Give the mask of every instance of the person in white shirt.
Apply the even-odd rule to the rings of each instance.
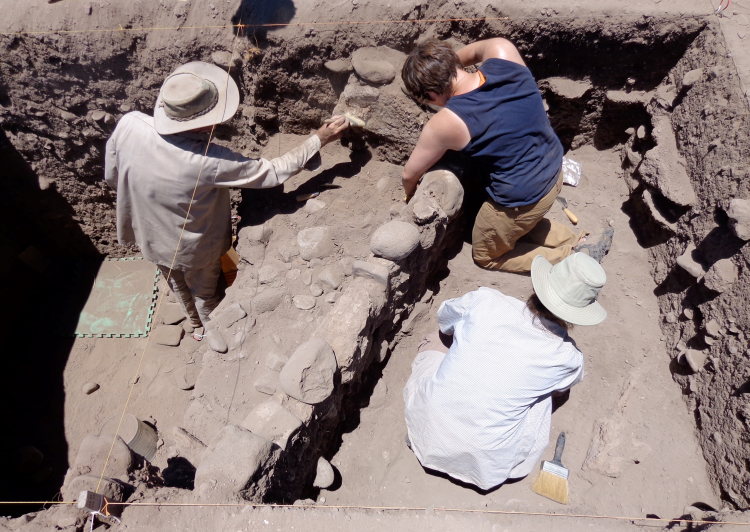
[[[584,373],[584,357],[568,334],[570,325],[595,325],[606,319],[606,312],[596,299],[606,280],[606,274],[598,262],[584,253],[574,253],[554,266],[540,255],[532,262],[531,275],[534,292],[525,303],[491,288],[482,288],[442,303],[437,314],[440,334],[447,335],[448,348],[439,340],[437,332],[423,342],[412,365],[413,370],[403,392],[408,433],[407,442],[423,466],[485,490],[493,488],[510,479],[528,475],[549,443],[553,394],[564,392],[582,380]]]
[[[222,68],[203,62],[191,62],[178,67],[163,83],[155,105],[153,117],[139,112],[131,112],[122,117],[106,145],[105,180],[117,193],[117,233],[120,244],[138,246],[146,260],[156,264],[169,283],[192,326],[196,328],[206,325],[210,313],[221,301],[217,289],[221,268],[221,257],[231,247],[230,188],[266,188],[278,186],[302,170],[303,166],[327,143],[337,140],[349,123],[344,117],[322,127],[298,147],[275,159],[248,158],[208,141],[213,125],[231,120],[239,107],[240,95],[235,81]],[[194,338],[201,339],[200,329]]]

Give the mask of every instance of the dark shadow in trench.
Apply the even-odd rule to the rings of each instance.
[[[82,256],[95,257],[99,254],[74,219],[75,212],[53,187],[40,191],[37,176],[8,140],[4,130],[0,134],[0,179],[3,184],[0,205],[0,286],[4,300],[0,308],[0,321],[4,328],[3,370],[0,375],[0,427],[0,501],[55,500],[68,466],[68,449],[64,428],[65,393],[63,375],[74,339],[60,335],[59,326],[64,316],[78,315],[91,289],[90,277],[78,275],[75,259]],[[3,506],[3,515],[16,516],[40,509],[32,505]],[[67,291],[74,287],[77,298],[71,300]]]
[[[264,35],[268,31],[275,28],[272,26],[265,26],[276,24],[283,25],[291,21],[297,11],[293,1],[289,0],[242,0],[237,10],[231,19],[232,24],[236,25],[241,24],[251,26],[251,28],[242,28],[242,34],[249,35],[255,32],[257,36]]]

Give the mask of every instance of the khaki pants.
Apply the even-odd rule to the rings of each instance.
[[[472,251],[475,262],[485,268],[520,273],[530,272],[532,260],[540,254],[553,264],[558,263],[571,254],[573,248],[585,232],[577,234],[564,225],[544,218],[545,214],[549,211],[562,188],[563,180],[561,172],[557,183],[548,193],[535,204],[516,208],[503,207],[491,200],[485,202],[478,213],[472,233]]]
[[[219,277],[222,273],[221,264],[221,259],[217,258],[215,262],[206,267],[187,271],[172,270],[171,275],[169,266],[157,265],[165,279],[169,276],[169,285],[181,305],[186,316],[194,327],[200,326],[201,322],[205,326],[209,320],[209,314],[217,307],[221,300],[221,294],[218,288],[219,284]]]

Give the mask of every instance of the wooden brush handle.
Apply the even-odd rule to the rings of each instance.
[[[577,224],[578,223],[578,219],[576,215],[571,212],[568,208],[564,208],[565,213],[573,224]]]
[[[566,436],[564,431],[559,434],[556,445],[555,450],[553,461],[561,464],[561,459],[564,449],[566,440]]]

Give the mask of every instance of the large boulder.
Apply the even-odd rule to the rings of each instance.
[[[74,478],[83,475],[100,475],[107,463],[105,474],[110,478],[128,481],[129,473],[134,469],[135,459],[131,450],[120,436],[115,437],[113,442],[113,435],[90,435],[85,437],[81,443],[73,465],[66,473],[65,485]]]
[[[316,404],[322,402],[330,396],[334,388],[334,375],[337,369],[337,361],[333,350],[326,340],[318,338],[307,341],[298,347],[280,372],[279,379],[282,390],[291,397],[308,404]]]
[[[371,251],[376,255],[391,260],[402,260],[412,253],[419,246],[420,235],[419,230],[413,225],[409,223],[397,220],[393,220],[378,228],[373,234],[370,244]]]
[[[252,481],[269,466],[273,456],[273,447],[270,441],[243,428],[235,425],[227,425],[219,433],[203,453],[195,477],[195,488],[200,499],[207,501],[225,501],[228,494],[238,494],[248,499],[255,495],[257,488]]]
[[[451,171],[441,169],[428,172],[424,176],[417,191],[414,196],[414,204],[425,198],[432,198],[437,202],[445,213],[449,220],[453,220],[458,214],[462,206],[464,197],[464,190],[458,178]]]
[[[375,84],[386,84],[392,82],[398,73],[399,74],[406,57],[403,53],[384,46],[377,47],[367,47],[358,49],[352,54],[351,61],[353,67],[357,75],[365,81]]]

